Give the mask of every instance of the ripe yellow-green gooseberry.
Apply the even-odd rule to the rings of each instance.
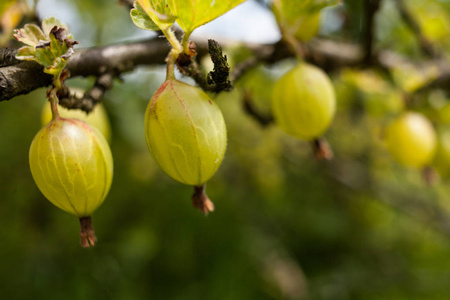
[[[111,185],[113,174],[113,160],[108,143],[98,129],[80,120],[57,117],[42,128],[36,135],[31,144],[29,155],[29,160],[31,172],[37,186],[44,196],[57,207],[78,217],[82,227],[81,236],[83,248],[95,244],[96,239],[91,224],[91,214],[101,205],[108,193]]]
[[[226,150],[227,140],[225,122],[219,107],[200,89],[172,78],[165,81],[158,89],[152,97],[147,108],[145,118],[145,129],[147,145],[154,159],[164,172],[174,179],[185,184],[199,186],[203,184],[213,176],[221,164]]]
[[[59,105],[58,106],[59,115],[64,118],[71,118],[78,119],[96,127],[103,134],[107,141],[111,142],[111,128],[108,116],[106,111],[102,103],[98,103],[94,108],[88,115],[84,111],[77,109],[68,109]],[[52,120],[52,115],[50,105],[46,102],[42,110],[41,117],[41,121],[42,127],[48,123]],[[71,88],[71,90],[75,90],[76,93],[83,93],[83,91],[78,89]]]
[[[396,161],[403,165],[412,167],[421,168],[430,163],[433,158],[437,144],[436,133],[430,121],[421,114],[414,112],[405,112],[390,123],[387,127],[385,133],[385,140],[388,151]]]
[[[302,62],[294,68],[281,77],[275,84],[272,95],[272,108],[276,124],[285,132],[295,137],[306,140],[312,140],[322,135],[329,126],[334,116],[336,108],[336,102],[334,88],[328,76],[320,69],[312,65]]]

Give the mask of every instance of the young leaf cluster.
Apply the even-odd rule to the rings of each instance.
[[[19,49],[16,58],[22,60],[35,61],[44,66],[44,72],[49,74],[56,75],[60,74],[65,67],[68,59],[73,53],[73,46],[78,43],[72,39],[72,35],[68,31],[67,27],[54,18],[44,19],[40,28],[33,24],[26,24],[24,28],[15,30],[14,37],[19,41],[27,45]]]

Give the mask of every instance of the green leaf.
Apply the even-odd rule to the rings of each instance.
[[[66,52],[68,47],[64,47],[65,43],[62,41],[58,40],[54,34],[51,34],[49,35],[50,39],[50,49],[54,56],[54,57],[58,57],[63,55],[65,52],[65,50],[63,53],[63,48],[66,48]]]
[[[17,59],[22,60],[35,60],[35,52],[34,47],[26,46],[24,46],[18,50],[18,54],[16,56]]]
[[[44,47],[46,48],[36,48],[35,52],[36,54],[36,61],[40,64],[44,66],[46,68],[50,67],[53,63],[55,59],[55,57],[50,48],[48,47]]]
[[[55,75],[57,75],[61,73],[65,67],[67,60],[74,52],[73,47],[77,42],[72,40],[70,35],[66,26],[62,24],[55,18],[44,19],[42,23],[42,29],[34,25],[26,24],[23,29],[16,30],[16,34],[14,36],[20,41],[28,45],[19,49],[18,53],[16,56],[17,59],[26,60],[33,60],[44,66],[44,72]]]
[[[60,57],[57,57],[53,62],[53,64],[49,66],[44,69],[44,72],[49,74],[54,75],[60,74],[65,67],[67,62],[67,60]]]
[[[46,36],[49,37],[50,32],[53,27],[56,26],[59,28],[64,28],[69,33],[68,28],[64,23],[63,25],[60,21],[53,17],[43,20],[41,26],[43,31]],[[68,37],[70,38],[69,35]],[[47,37],[47,41],[48,39]]]
[[[138,27],[142,29],[148,30],[152,30],[154,31],[159,30],[159,28],[152,20],[142,7],[140,6],[138,2],[134,3],[135,8],[131,9],[130,14],[132,20],[134,24]]]
[[[306,41],[316,35],[319,28],[319,18],[320,12],[323,8],[340,3],[340,0],[273,0],[273,9],[279,25],[284,35],[289,35],[294,37],[301,41]]]
[[[47,40],[46,36],[39,27],[33,24],[27,24],[21,29],[15,30],[15,32],[14,37],[19,41],[27,45],[35,47],[36,46],[43,40]]]
[[[196,28],[213,20],[245,1],[246,0],[230,0],[226,1],[220,0],[166,0],[172,12],[177,18],[177,22],[184,31],[189,34]]]
[[[171,26],[172,26],[176,19],[172,14],[170,10],[166,4],[166,0],[135,0],[135,8],[138,9],[137,5],[139,5],[142,10],[147,14],[150,19],[159,29],[163,30],[167,30]],[[143,28],[138,25],[135,23],[137,27]]]

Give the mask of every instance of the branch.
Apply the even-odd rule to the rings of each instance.
[[[169,45],[165,39],[157,38],[145,41],[76,50],[68,62],[67,67],[72,77],[83,76],[100,76],[106,73],[118,75],[132,70],[138,66],[147,65],[164,64],[166,56],[170,49]],[[7,66],[0,66],[0,101],[8,100],[14,97],[51,84],[51,76],[44,73],[41,66],[34,62],[17,61],[14,57],[15,51],[10,49],[0,49],[0,56]],[[305,60],[329,72],[343,68],[361,66],[364,59],[364,51],[359,45],[322,39],[315,39],[305,46]],[[250,68],[262,62],[272,64],[283,59],[294,56],[283,42],[272,44],[246,44],[248,48],[253,51],[254,56],[250,60],[237,65],[230,77],[234,81]],[[374,65],[378,65],[384,68],[389,68],[404,62],[406,59],[390,51],[379,51],[374,58]],[[197,53],[200,57],[208,52],[208,47],[206,41],[195,41]],[[233,43],[223,42],[224,47]]]
[[[244,89],[243,102],[242,100],[244,110],[251,116],[263,127],[267,126],[272,123],[273,123],[274,119],[272,115],[270,114],[265,114],[257,109],[254,104],[253,101],[252,95],[249,91]]]
[[[373,46],[375,31],[375,16],[379,9],[380,8],[381,0],[367,0],[364,2],[365,8],[365,18],[366,22],[364,32],[364,53],[365,51],[364,59],[364,64],[369,65],[372,63],[374,51]]]
[[[168,43],[163,39],[154,39],[152,40],[125,44],[94,48],[76,50],[74,55],[68,60],[67,67],[72,77],[83,76],[100,76],[106,73],[112,73],[119,74],[133,70],[137,65],[146,65],[163,64],[166,56],[170,49]],[[3,60],[15,63],[4,67],[0,67],[0,101],[4,100],[8,100],[18,95],[25,94],[41,87],[50,85],[52,78],[50,75],[43,73],[43,67],[34,62],[26,62],[15,60],[14,56],[16,51],[2,49],[1,53],[9,53],[3,56]]]
[[[198,64],[196,57],[197,57],[197,47],[194,41],[189,41],[189,54],[185,53],[180,54],[177,59],[177,66],[181,73],[194,79],[197,84],[205,91],[209,91],[219,93],[222,91],[231,91],[233,87],[229,78],[230,72],[230,68],[227,62],[227,57],[222,53],[222,49],[218,42],[210,39],[208,41],[208,51],[214,66],[214,71],[210,72],[207,74],[202,66]]]
[[[5,67],[14,65],[20,63],[20,61],[15,59],[15,54],[16,56],[17,51],[16,49],[4,48],[0,48],[0,67]]]
[[[68,68],[71,73],[71,77],[82,76],[99,76],[108,72],[113,72],[124,73],[132,70],[139,65],[146,65],[163,64],[170,49],[169,45],[165,39],[158,38],[146,41],[124,44],[78,50],[70,59],[68,63]]]
[[[414,91],[414,94],[420,94],[424,92],[426,92],[432,89],[441,89],[445,90],[450,91],[450,71],[448,70],[442,73],[436,78],[427,84]]]
[[[197,46],[195,42],[189,40],[188,48],[190,53],[181,53],[178,57],[176,63],[179,70],[184,76],[188,76],[194,79],[197,85],[201,87],[205,91],[215,91],[215,85],[210,85],[207,79],[207,75],[203,67],[198,63],[197,58]]]
[[[114,75],[111,73],[106,73],[98,77],[93,87],[88,91],[83,94],[77,93],[72,92],[66,89],[66,95],[59,96],[59,104],[69,109],[81,109],[87,113],[91,112],[94,108],[96,104],[100,102],[105,92],[111,88],[113,83]]]
[[[52,76],[43,72],[43,67],[37,63],[33,62],[20,62],[9,66],[0,68],[0,101],[4,100],[8,100],[20,94],[26,94],[40,87],[47,86],[52,83]]]
[[[361,47],[355,44],[322,39],[314,39],[302,49],[304,53],[303,58],[307,61],[318,66],[327,72],[329,72],[346,67],[354,67],[362,64],[363,54]],[[271,45],[249,44],[245,45],[253,52],[254,56],[236,65],[233,70],[230,77],[233,82],[238,79],[249,70],[262,63],[272,64],[289,57],[295,57],[283,40]]]

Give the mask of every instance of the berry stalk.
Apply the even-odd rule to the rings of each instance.
[[[174,70],[175,64],[179,54],[176,50],[172,49],[169,54],[167,58],[166,78],[166,80],[171,79],[175,79]]]
[[[94,246],[97,241],[92,223],[92,219],[89,215],[88,217],[82,217],[79,219],[81,228],[80,234],[81,242],[81,246],[84,248],[88,248],[92,246]]]
[[[58,104],[59,100],[57,94],[57,88],[53,88],[48,94],[48,96],[47,96],[50,103],[52,115],[52,120],[54,120],[60,117],[59,114],[58,108]]]
[[[194,186],[194,192],[192,196],[192,202],[194,207],[199,209],[203,211],[206,215],[210,212],[214,212],[214,205],[213,203],[209,198],[206,193],[206,184],[205,184],[198,186]]]

